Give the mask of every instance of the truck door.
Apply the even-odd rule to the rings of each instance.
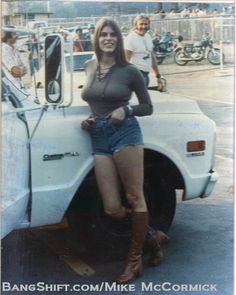
[[[2,214],[1,219],[2,227],[1,236],[3,237],[8,234],[12,230],[21,227],[22,222],[24,221],[28,222],[27,210],[28,206],[30,189],[29,188],[29,149],[27,145],[28,138],[27,131],[27,125],[24,121],[24,113],[18,114],[16,113],[16,109],[21,106],[19,100],[10,92],[10,88],[5,85],[7,87],[3,87],[2,110],[2,187],[1,191],[2,209]]]

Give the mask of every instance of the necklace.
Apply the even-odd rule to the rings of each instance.
[[[111,66],[107,67],[101,67],[101,65],[99,65],[100,70],[103,71],[109,69],[115,65],[113,63]]]
[[[108,67],[104,67],[104,68],[99,64],[96,71],[97,72],[97,76],[99,81],[103,81],[110,72],[110,69],[116,64],[112,64],[112,65]]]

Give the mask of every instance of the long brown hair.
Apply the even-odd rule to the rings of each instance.
[[[114,31],[117,37],[117,46],[114,53],[115,55],[115,59],[117,64],[121,65],[125,65],[129,64],[126,59],[124,49],[123,38],[120,29],[117,24],[113,19],[107,18],[103,18],[99,20],[99,21],[96,25],[94,35],[94,44],[93,42],[94,49],[98,62],[100,62],[102,57],[102,51],[100,50],[99,43],[99,38],[101,34],[102,29],[106,26],[107,26],[111,27]]]

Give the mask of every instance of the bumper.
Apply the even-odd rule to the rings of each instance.
[[[203,198],[207,197],[211,194],[218,179],[218,177],[219,177],[217,172],[213,171],[210,176],[205,188],[201,196],[201,198]]]

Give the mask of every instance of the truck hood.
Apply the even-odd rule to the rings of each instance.
[[[172,95],[168,93],[161,93],[157,91],[153,91],[149,90],[155,113],[158,114],[203,114],[197,102],[193,100],[180,96]],[[81,99],[75,99],[73,103],[74,108],[66,108],[66,112],[83,112],[88,112],[87,102],[86,102]],[[134,105],[138,104],[136,95],[134,94],[131,99],[130,104]],[[77,97],[81,97],[79,94]]]
[[[155,91],[149,91],[153,105],[155,114],[156,113],[163,114],[202,114],[202,112],[196,101],[180,96],[172,95],[168,93],[162,93]],[[135,104],[135,98],[132,98],[131,104]]]
[[[202,112],[197,102],[197,101],[181,96],[175,95],[170,94],[172,93],[161,93],[157,91],[149,90],[149,91],[154,109],[154,112],[158,114],[202,114]],[[89,112],[89,108],[87,103],[81,97],[81,89],[79,89],[75,95],[72,107],[66,108],[63,110],[67,113],[85,113],[85,114]],[[24,100],[24,107],[27,108],[33,107],[40,108],[40,107],[31,101],[27,100],[26,103]],[[134,105],[138,104],[136,95],[134,94],[131,99],[130,104]],[[55,115],[58,112],[52,111],[51,113]],[[49,107],[48,112],[49,112],[53,109]],[[34,113],[35,112],[31,112],[31,116],[34,116]],[[35,113],[37,117],[38,110]],[[59,112],[63,111],[61,108]]]

